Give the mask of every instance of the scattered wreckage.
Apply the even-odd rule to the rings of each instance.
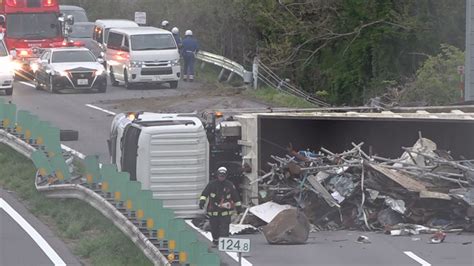
[[[448,151],[440,150],[433,141],[422,137],[421,132],[418,141],[410,148],[402,147],[402,156],[396,160],[365,153],[362,144],[352,143],[353,149],[339,153],[335,153],[322,147],[318,153],[307,151],[294,151],[290,144],[286,157],[272,156],[273,162],[268,163],[271,170],[256,180],[259,186],[259,200],[266,203],[256,206],[250,207],[243,217],[239,217],[240,225],[244,224],[246,229],[260,228],[270,244],[294,244],[306,242],[310,231],[350,229],[348,230],[381,231],[393,236],[408,235],[417,235],[423,233],[441,235],[443,240],[447,232],[474,231],[474,160],[455,160]],[[232,233],[240,233],[238,229]]]

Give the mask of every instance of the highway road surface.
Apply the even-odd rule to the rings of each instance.
[[[446,241],[441,244],[428,244],[429,235],[425,235],[406,237],[394,237],[372,232],[339,231],[312,233],[307,245],[286,245],[278,246],[268,245],[261,234],[240,237],[250,238],[252,242],[252,251],[245,256],[244,265],[426,265],[463,265],[470,266],[474,265],[474,247],[472,243],[474,235],[470,234],[448,234]],[[175,90],[164,88],[149,90],[135,90],[129,91],[122,87],[108,87],[106,94],[92,93],[54,94],[43,91],[37,91],[31,84],[23,83],[17,83],[12,97],[2,96],[11,99],[20,109],[32,111],[42,119],[49,121],[62,129],[74,129],[79,130],[79,141],[73,142],[64,142],[63,144],[83,154],[98,154],[102,162],[108,162],[106,139],[109,133],[110,125],[114,113],[131,110],[109,109],[114,105],[107,104],[108,100],[137,100],[158,97],[165,99],[160,104],[166,103],[166,98],[173,99],[185,96],[186,92],[198,89],[203,84],[195,83],[181,83],[179,89]],[[354,242],[359,235],[366,235],[370,238],[371,244],[362,244]],[[236,261],[227,254],[222,254],[224,264],[236,264]],[[189,97],[189,102],[192,107],[193,99]],[[5,245],[3,237],[0,245]]]
[[[18,200],[10,193],[4,190],[0,189],[0,265],[5,266],[27,266],[60,265],[81,265],[77,259],[70,252],[65,244],[54,235],[52,231],[24,208]]]

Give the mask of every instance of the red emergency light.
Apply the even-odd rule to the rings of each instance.
[[[6,0],[6,5],[12,7],[24,7],[25,5],[25,0]]]
[[[15,7],[20,8],[25,7],[28,0],[6,0],[6,5],[10,7]],[[57,6],[57,0],[41,0],[42,6],[45,7],[52,7]]]

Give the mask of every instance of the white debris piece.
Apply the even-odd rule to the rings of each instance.
[[[251,207],[249,211],[256,216],[267,223],[270,223],[278,214],[284,210],[289,209],[293,209],[294,207],[290,205],[282,205],[272,202],[266,202],[266,203],[252,207]]]

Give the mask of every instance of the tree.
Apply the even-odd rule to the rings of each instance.
[[[417,72],[416,80],[413,87],[405,90],[402,97],[404,102],[424,102],[430,105],[442,105],[454,103],[459,101],[462,95],[459,85],[461,81],[458,71],[458,66],[464,66],[464,53],[459,49],[450,45],[443,44],[441,47],[441,52],[435,56],[431,56],[426,60],[421,68]]]

